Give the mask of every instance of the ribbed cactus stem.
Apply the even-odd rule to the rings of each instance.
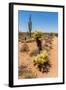
[[[31,36],[32,26],[31,15],[30,15],[28,23],[29,34],[31,38]]]

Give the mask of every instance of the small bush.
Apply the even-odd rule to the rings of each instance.
[[[35,72],[28,68],[28,65],[21,65],[18,70],[18,75],[22,78],[28,79],[31,78],[36,78],[37,76],[36,72]]]
[[[30,70],[26,73],[23,73],[23,76],[25,79],[36,78],[37,76],[38,75]]]
[[[27,43],[25,43],[22,45],[21,52],[26,52],[24,51],[28,52],[29,51],[29,47],[28,47]]]
[[[18,71],[20,73],[18,73],[20,77],[24,72],[26,72],[28,70],[27,67],[27,65],[22,65],[18,67]]]

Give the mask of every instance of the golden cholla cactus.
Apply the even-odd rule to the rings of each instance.
[[[38,37],[39,39],[43,34],[42,30],[35,30],[37,31],[33,32],[33,37],[36,38]]]
[[[44,62],[46,62],[48,58],[48,55],[46,51],[44,51],[42,52],[36,56],[33,56],[33,60],[34,64],[44,64]]]

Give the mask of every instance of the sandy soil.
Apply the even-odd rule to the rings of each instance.
[[[27,66],[33,70],[31,71],[35,71],[37,73],[37,77],[40,78],[44,77],[42,78],[46,77],[44,78],[49,77],[57,77],[58,75],[58,38],[56,37],[55,36],[52,42],[52,49],[50,51],[50,56],[49,56],[51,64],[52,64],[52,66],[50,70],[51,71],[47,73],[43,73],[41,72],[34,66],[30,56],[29,55],[30,52],[29,53],[25,52],[20,52],[20,51],[22,44],[23,43],[19,43],[19,59],[18,63],[19,61],[19,66],[24,65],[29,65]],[[33,43],[29,43],[28,45],[30,49],[30,51],[34,50],[37,48],[36,43],[37,42],[31,42]],[[43,42],[44,44],[44,41]]]

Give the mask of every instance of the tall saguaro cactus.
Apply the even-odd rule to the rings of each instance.
[[[29,34],[31,38],[31,36],[32,26],[31,15],[30,15],[28,23]]]

